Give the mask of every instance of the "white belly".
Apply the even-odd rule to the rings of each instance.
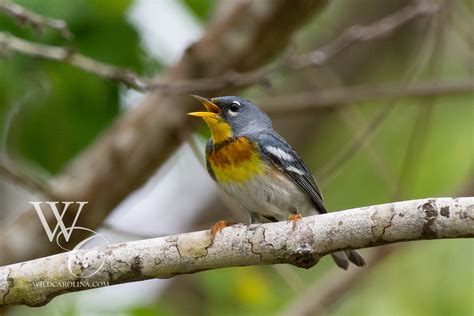
[[[248,211],[257,213],[263,215],[272,216],[279,220],[285,220],[291,214],[297,212],[304,216],[315,213],[310,201],[304,192],[299,189],[295,183],[282,173],[269,172],[264,172],[245,182],[239,184],[226,182],[220,184],[224,191],[242,207]]]

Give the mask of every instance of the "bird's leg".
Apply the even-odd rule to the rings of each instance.
[[[298,213],[296,212],[294,213],[290,215],[289,215],[287,220],[293,222],[293,230],[296,226],[297,221],[298,221],[302,219],[302,216]]]
[[[230,222],[222,220],[219,221],[212,225],[211,230],[211,239],[214,240],[215,236],[224,228],[235,224],[234,222]]]
[[[260,215],[257,213],[253,212],[249,212],[250,222],[250,224],[258,223],[260,218]]]
[[[271,222],[278,222],[278,218],[277,220],[275,217],[268,215],[261,215],[257,213],[253,212],[249,212],[250,216],[250,224],[262,223]]]

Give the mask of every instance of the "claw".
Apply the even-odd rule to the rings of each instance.
[[[226,221],[221,220],[212,225],[211,230],[211,239],[214,240],[215,236],[223,229],[236,223],[234,223]]]
[[[295,229],[296,225],[297,222],[302,219],[302,217],[299,213],[295,213],[290,215],[289,215],[287,220],[290,222],[290,221],[293,222],[293,229]]]

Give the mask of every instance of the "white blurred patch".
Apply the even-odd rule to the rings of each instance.
[[[202,35],[202,28],[198,21],[181,1],[173,0],[136,0],[129,12],[128,16],[130,21],[139,33],[144,50],[164,64],[167,65],[174,63],[180,58],[185,49]],[[137,91],[122,87],[120,94],[122,108],[128,108],[136,106],[144,99],[146,94]]]
[[[121,230],[134,231],[148,235],[163,235],[173,234],[185,231],[200,205],[210,202],[215,196],[217,189],[206,170],[194,156],[188,144],[184,144],[177,151],[160,169],[149,181],[146,185],[123,201],[108,218],[108,222]]]
[[[159,58],[163,63],[168,64],[176,62],[178,60],[185,48],[200,37],[202,33],[202,28],[197,20],[180,1],[172,0],[136,0],[135,4],[131,7],[129,17],[130,21],[136,27],[140,34],[144,48],[151,54]]]

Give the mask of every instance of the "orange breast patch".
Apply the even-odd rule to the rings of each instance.
[[[236,181],[239,182],[245,181],[261,172],[263,167],[259,152],[255,144],[245,137],[241,137],[226,144],[216,146],[208,153],[207,158],[218,182]]]

